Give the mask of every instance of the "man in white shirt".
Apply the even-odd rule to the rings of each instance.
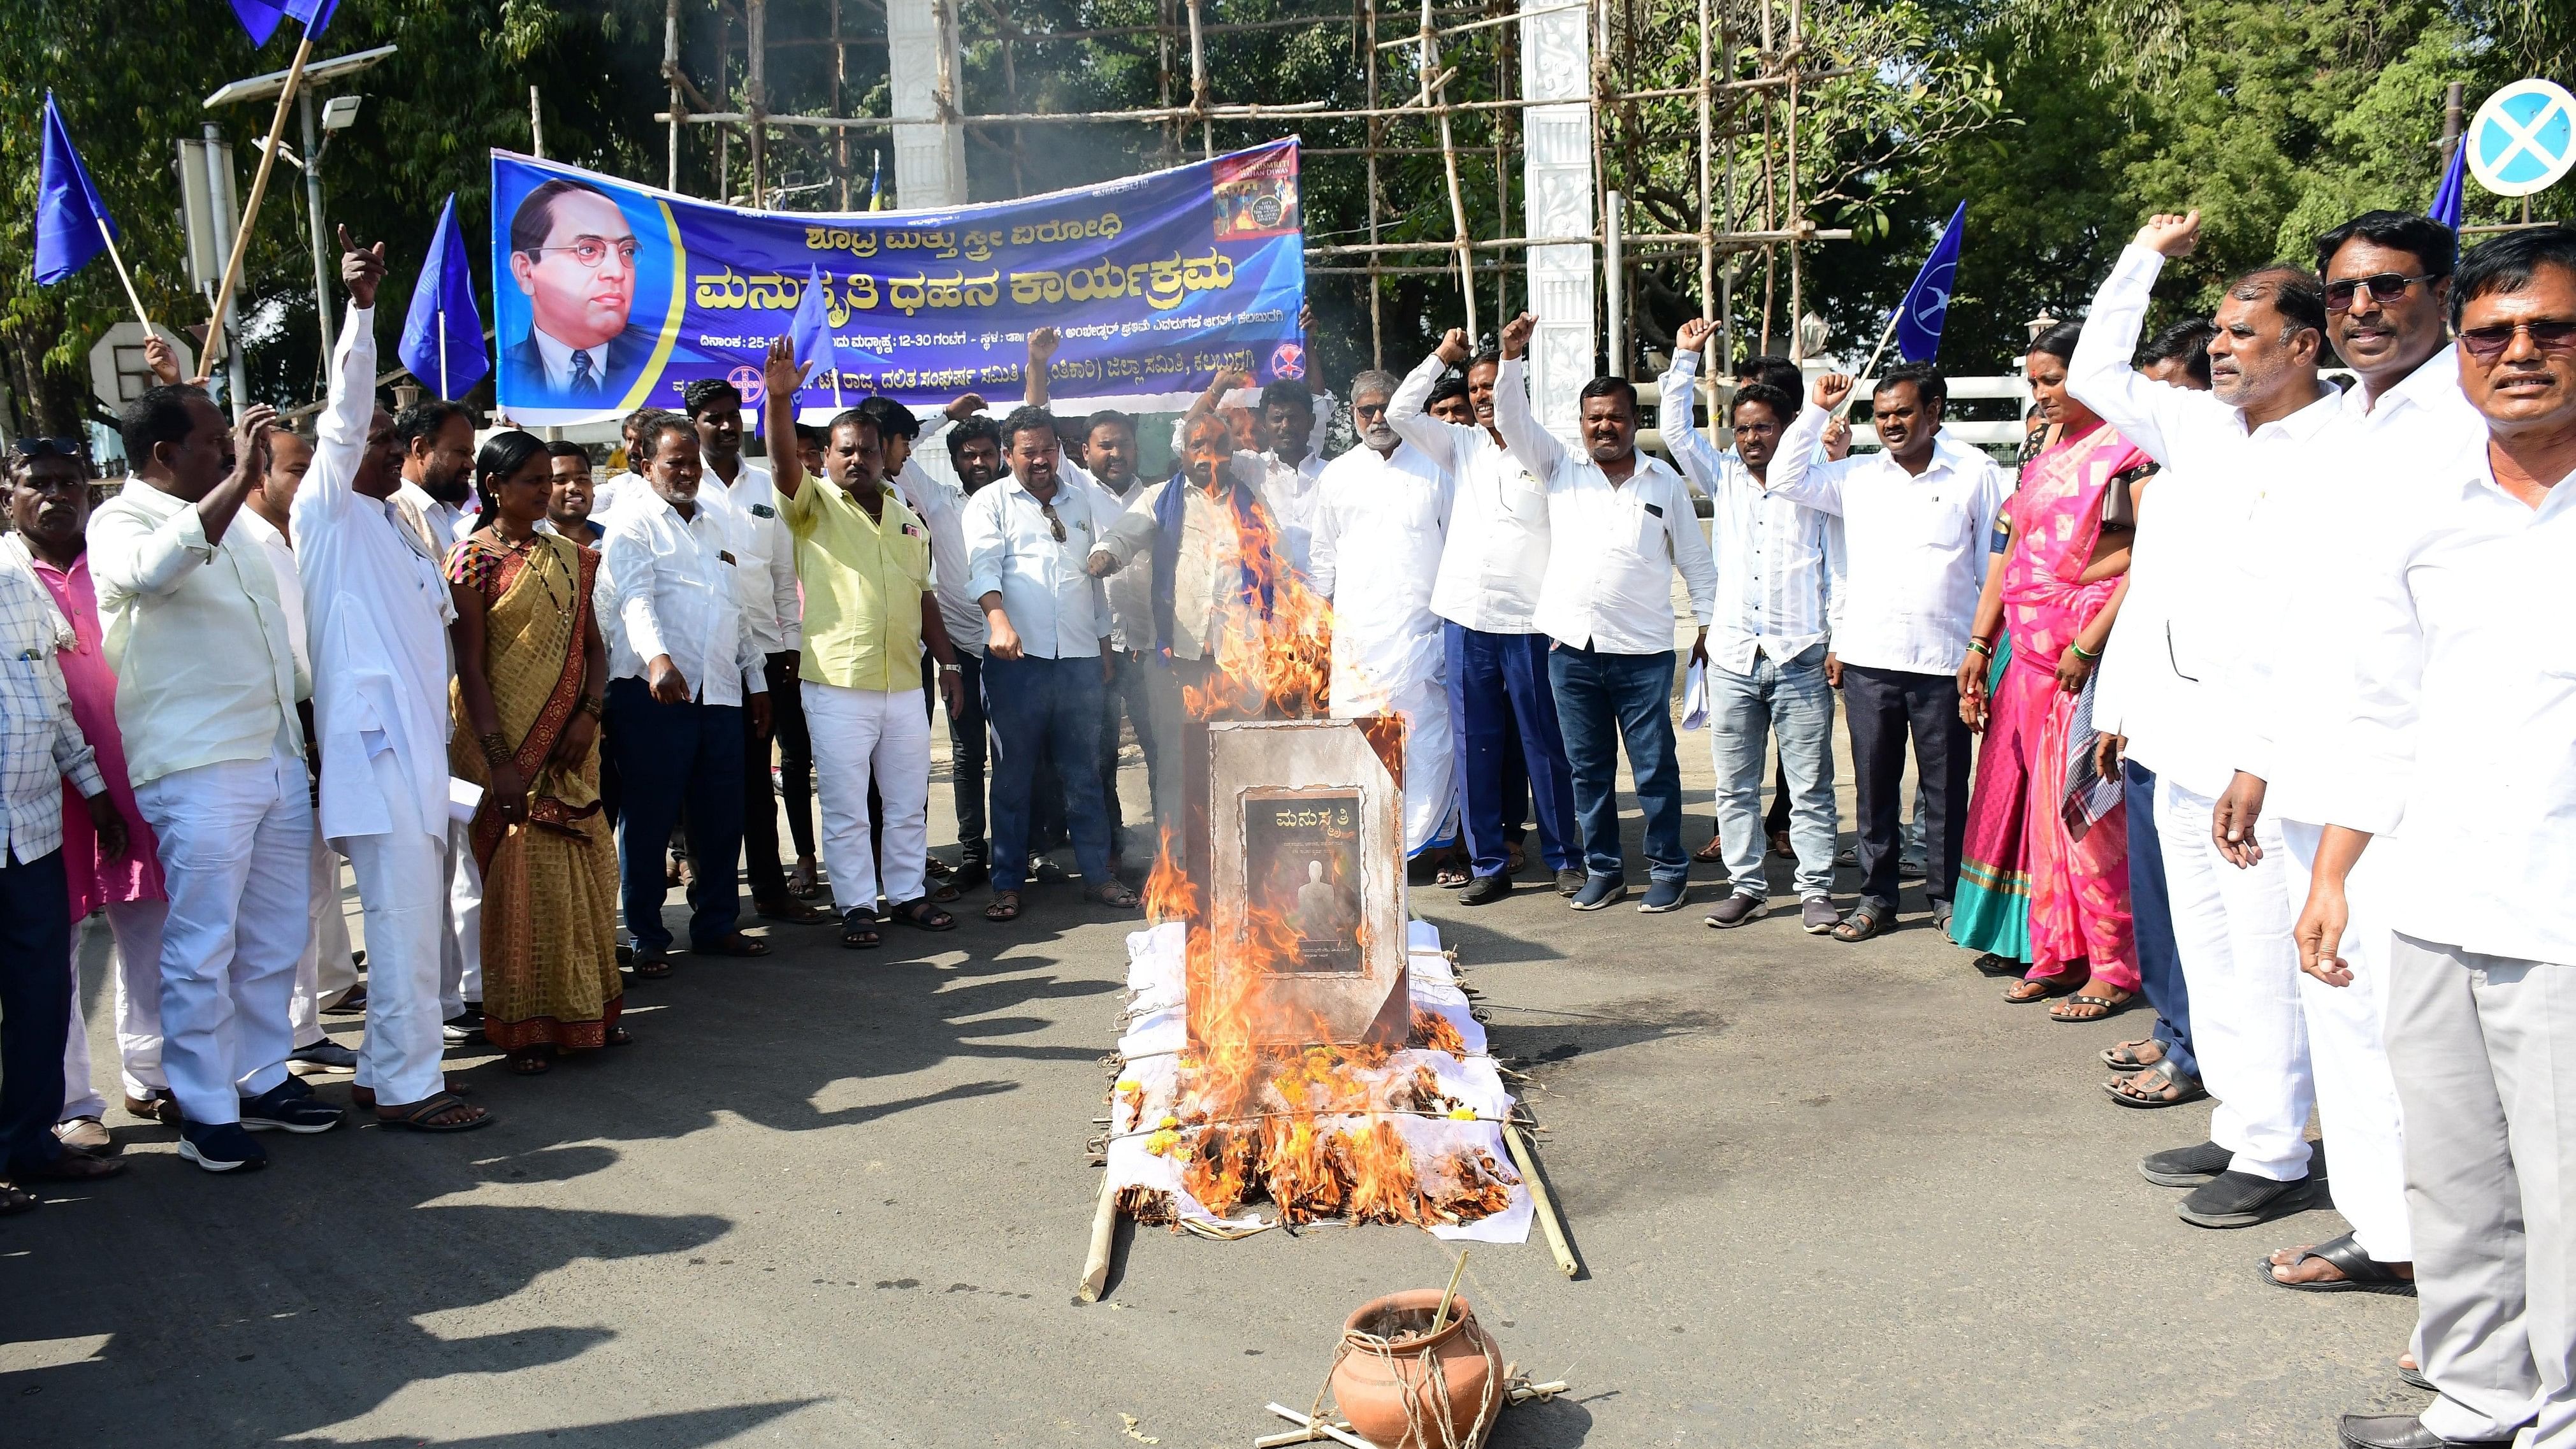
[[[1837,828],[1832,769],[1833,692],[1825,677],[1830,615],[1844,570],[1841,520],[1768,492],[1764,479],[1785,429],[1800,409],[1796,397],[1764,382],[1740,386],[1730,404],[1734,449],[1720,453],[1699,430],[1696,419],[1696,368],[1713,326],[1693,318],[1680,327],[1672,366],[1663,377],[1660,428],[1665,445],[1712,503],[1712,548],[1717,570],[1718,622],[1707,675],[1720,842],[1733,889],[1706,921],[1724,929],[1758,919],[1769,911],[1761,791],[1766,738],[1776,735],[1781,768],[1795,802],[1790,821],[1804,929],[1812,935],[1831,930],[1839,917],[1830,900]]]
[[[1103,641],[1109,633],[1105,597],[1089,570],[1089,558],[1122,509],[1087,482],[1060,474],[1060,444],[1053,417],[1041,406],[1022,406],[1002,423],[1011,474],[970,499],[964,518],[970,589],[984,611],[987,631],[983,702],[994,736],[992,902],[985,915],[996,922],[1016,919],[1027,874],[1038,756],[1043,750],[1057,762],[1067,822],[1088,899],[1119,909],[1132,908],[1137,899],[1111,872],[1107,817],[1096,763],[1104,681]]]
[[[1122,714],[1133,731],[1146,765],[1150,792],[1159,792],[1164,774],[1179,770],[1153,725],[1150,685],[1154,638],[1150,569],[1125,569],[1109,577],[1104,584],[1110,626],[1107,645],[1109,672],[1104,689],[1099,757],[1112,843],[1113,871],[1122,864],[1125,822],[1116,780]],[[1085,473],[1111,504],[1121,512],[1141,493],[1135,418],[1122,411],[1104,410],[1091,414],[1086,424]]]
[[[797,681],[801,615],[792,543],[781,517],[771,471],[743,459],[742,396],[729,380],[704,378],[689,382],[682,393],[686,414],[698,434],[704,464],[698,502],[721,517],[731,539],[744,630],[763,658],[774,732],[792,714],[797,730],[804,729]],[[795,924],[814,924],[834,919],[831,912],[792,897],[779,847],[771,731],[744,740],[743,845],[746,878],[758,917]]]
[[[313,658],[315,735],[320,749],[320,829],[350,860],[359,885],[369,957],[367,1027],[352,1101],[373,1107],[381,1123],[434,1132],[470,1130],[494,1119],[445,1090],[442,979],[448,949],[450,661],[447,626],[455,616],[441,552],[433,551],[409,526],[396,502],[404,446],[394,420],[374,403],[373,302],[383,274],[382,244],[359,250],[342,230],[342,278],[351,293],[311,463],[289,512]]]
[[[2253,639],[2241,603],[2251,589],[2248,522],[2270,492],[2314,467],[2318,439],[2341,412],[2336,392],[2315,377],[2326,314],[2316,276],[2289,268],[2264,268],[2233,281],[2215,314],[2210,393],[2150,381],[2130,366],[2152,285],[2166,257],[2186,254],[2197,241],[2197,216],[2156,215],[2137,235],[2097,294],[2068,370],[2068,390],[2164,467],[2141,508],[2129,589],[2164,605],[2164,640],[2137,641],[2125,614],[2115,636],[2126,638],[2125,677],[2097,691],[2097,728],[2116,734],[2157,773],[2156,827],[2203,1082],[2218,1101],[2207,1142],[2150,1155],[2140,1166],[2150,1183],[2191,1188],[2177,1214],[2201,1227],[2246,1226],[2308,1205],[2316,1196],[2305,1126],[2315,1099],[2283,871],[2287,858],[2277,821],[2263,820],[2252,837],[2264,857],[2247,870],[2231,865],[2211,837],[2217,800],[2233,778],[2238,731],[2234,706],[2221,692],[2237,652]]]
[[[2327,798],[2343,765],[2320,746],[2343,722],[2323,713],[2343,692],[2366,642],[2349,631],[2356,612],[2313,576],[2314,559],[2347,559],[2350,530],[2369,526],[2355,500],[2399,499],[2411,511],[2415,484],[2440,485],[2461,449],[2485,435],[2485,423],[2462,394],[2458,361],[2447,335],[2448,292],[2458,244],[2451,229],[2420,214],[2371,212],[2325,234],[2318,243],[2330,343],[2359,381],[2339,397],[2337,418],[2318,437],[2304,471],[2277,479],[2248,521],[2253,585],[2240,599],[2247,637],[2222,686],[2240,703],[2236,773],[2214,816],[2221,853],[2250,867],[2260,847],[2246,840],[2267,811],[2278,822],[2289,854],[2280,878],[2293,914],[2306,900]],[[2383,1042],[2387,928],[2379,915],[2390,893],[2385,850],[2358,870],[2353,889],[2363,908],[2339,947],[2354,979],[2341,989],[2302,975],[2298,985],[2324,1138],[2336,1163],[2328,1188],[2353,1231],[2330,1242],[2275,1253],[2274,1277],[2286,1283],[2402,1283],[2412,1256],[2404,1192],[2400,1109]]]
[[[747,957],[768,955],[769,946],[738,931],[740,900],[733,871],[742,832],[744,709],[752,715],[752,734],[765,734],[770,713],[765,659],[744,626],[728,531],[719,515],[699,502],[702,462],[696,429],[676,413],[648,420],[641,433],[650,497],[630,497],[610,520],[603,550],[618,626],[611,652],[606,718],[621,780],[619,836],[623,907],[638,977],[668,977],[672,935],[661,919],[669,883],[662,855],[685,804],[692,875],[688,886],[691,950],[704,955]]]
[[[1405,378],[1389,403],[1388,424],[1452,478],[1452,503],[1430,602],[1442,622],[1445,678],[1453,724],[1463,830],[1472,874],[1458,900],[1469,907],[1500,899],[1512,890],[1509,831],[1517,816],[1510,769],[1517,754],[1541,837],[1542,855],[1561,896],[1574,896],[1586,885],[1571,779],[1547,662],[1549,641],[1532,620],[1550,552],[1546,488],[1508,453],[1492,422],[1500,354],[1472,356],[1465,331],[1452,328],[1435,351]],[[1466,397],[1472,423],[1455,423],[1430,416],[1428,404],[1449,368],[1466,367]]]
[[[1871,413],[1883,448],[1837,461],[1814,461],[1832,415],[1854,388],[1853,378],[1836,374],[1818,379],[1812,401],[1782,438],[1767,473],[1768,492],[1842,518],[1848,583],[1835,592],[1828,624],[1833,646],[1825,661],[1828,679],[1842,694],[1855,763],[1861,899],[1832,933],[1846,943],[1869,939],[1887,926],[1897,911],[1904,750],[1911,736],[1926,836],[1925,888],[1936,928],[1946,928],[1964,839],[1972,757],[1970,733],[1960,714],[1956,670],[1967,644],[1988,559],[1988,539],[2009,484],[1988,456],[1941,431],[1947,386],[1937,369],[1910,363],[1889,367],[1875,383]]]
[[[1317,487],[1309,570],[1312,588],[1334,606],[1329,700],[1336,719],[1395,713],[1404,726],[1404,837],[1408,857],[1452,844],[1456,805],[1453,739],[1445,681],[1443,631],[1430,603],[1453,501],[1451,475],[1389,426],[1386,413],[1400,379],[1385,371],[1367,371],[1352,380],[1349,395],[1360,444],[1328,465]]]
[[[355,1069],[357,1054],[331,1040],[319,1024],[321,1002],[347,994],[357,983],[339,887],[341,858],[325,837],[317,814],[312,846],[311,925],[305,949],[297,965],[291,1018],[296,1046],[289,1060],[314,1068]],[[261,484],[246,501],[234,524],[263,547],[274,570],[298,664],[312,676],[304,593],[291,543],[290,507],[314,459],[314,443],[298,434],[274,428],[268,436],[269,462]],[[309,700],[303,707],[309,760],[318,764]]]
[[[403,446],[396,512],[424,534],[431,554],[443,565],[448,550],[476,526],[472,472],[475,430],[473,412],[461,403],[429,397],[403,409],[393,420]],[[481,995],[480,922],[482,883],[465,822],[448,821],[446,912],[442,922],[441,1001],[449,1041],[465,1041],[479,1028]]]
[[[106,628],[104,646],[118,679],[117,713],[139,809],[155,834],[169,899],[160,959],[162,1062],[181,1113],[181,1155],[211,1172],[256,1167],[267,1159],[244,1125],[306,1127],[338,1121],[287,1070],[293,976],[307,936],[313,804],[295,707],[308,685],[295,657],[274,572],[260,546],[230,528],[262,474],[273,409],[254,405],[228,434],[223,415],[195,388],[152,388],[124,409],[121,432],[137,475],[90,520],[90,563]]]
[[[1619,745],[1624,741],[1644,820],[1650,883],[1638,909],[1651,914],[1676,910],[1686,897],[1689,859],[1681,840],[1683,806],[1670,707],[1674,672],[1673,574],[1681,573],[1698,626],[1690,660],[1704,659],[1708,627],[1714,615],[1715,567],[1683,479],[1667,465],[1635,449],[1636,390],[1623,378],[1605,375],[1585,385],[1577,403],[1582,451],[1570,450],[1535,421],[1527,394],[1522,355],[1538,319],[1524,312],[1503,328],[1495,396],[1495,425],[1512,459],[1547,489],[1550,553],[1531,622],[1553,640],[1548,663],[1583,839],[1588,880],[1569,903],[1577,910],[1599,910],[1627,897],[1615,787]]]
[[[2309,895],[2294,930],[2303,970],[2345,990],[2368,965],[2344,955],[2353,922],[2373,913],[2390,931],[2385,973],[2386,1050],[2408,1127],[2404,1147],[2423,1370],[2440,1396],[2419,1415],[2345,1416],[2340,1440],[2359,1449],[2435,1449],[2447,1445],[2576,1446],[2576,1073],[2576,912],[2565,884],[2576,850],[2576,502],[2576,233],[2564,226],[2509,233],[2468,252],[2451,284],[2460,384],[2484,423],[2438,472],[2397,478],[2353,502],[2363,543],[2333,578],[2316,579],[2351,605],[2355,671],[2326,713],[2347,723],[2321,746],[2350,766],[2321,782],[2324,819]],[[2373,902],[2346,898],[2365,853],[2392,855]]]

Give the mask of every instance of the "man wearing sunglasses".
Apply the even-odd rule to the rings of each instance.
[[[2200,235],[2197,212],[2151,216],[2098,292],[2068,370],[2068,390],[2165,468],[2139,515],[2132,590],[2157,589],[2171,604],[2163,640],[2115,632],[2115,648],[2144,648],[2165,667],[2148,671],[2168,726],[2157,746],[2155,820],[2203,1081],[2220,1102],[2205,1142],[2147,1156],[2140,1171],[2154,1185],[2192,1189],[2176,1212],[2197,1227],[2244,1227],[2311,1205],[2320,1195],[2305,1130],[2315,1094],[2299,998],[2278,824],[2262,821],[2262,854],[2240,869],[2211,840],[2217,801],[2233,779],[2237,731],[2223,690],[2236,652],[2252,640],[2239,600],[2251,589],[2248,524],[2269,492],[2315,465],[2318,438],[2337,421],[2339,398],[2317,378],[2327,316],[2316,276],[2290,267],[2265,267],[2230,281],[2214,314],[2209,393],[2150,380],[2131,365],[2153,282],[2167,260],[2191,254]],[[2322,559],[2311,545],[2299,555],[2313,566]]]
[[[2320,712],[2339,696],[2366,642],[2349,627],[2356,615],[2341,590],[2317,577],[2317,560],[2354,558],[2350,531],[2367,517],[2355,497],[2402,498],[2436,476],[2479,422],[2464,396],[2445,321],[2458,243],[2450,228],[2421,215],[2374,210],[2323,234],[2316,245],[2331,344],[2357,377],[2301,465],[2278,474],[2247,521],[2248,588],[2237,601],[2246,637],[2221,685],[2236,732],[2233,778],[2212,819],[2218,852],[2245,869],[2259,871],[2263,817],[2276,821],[2288,853],[2277,878],[2290,914],[2306,899],[2328,797],[2346,766],[2318,744],[2332,735],[2341,717]],[[2382,1040],[2387,928],[2382,911],[2401,884],[2385,877],[2386,851],[2360,872],[2364,909],[2340,947],[2354,968],[2348,986],[2302,976],[2297,983],[2319,1111],[2335,1164],[2330,1194],[2353,1231],[2336,1239],[2273,1253],[2271,1276],[2285,1287],[2325,1292],[2351,1284],[2397,1285],[2412,1274],[2398,1101]]]
[[[1088,571],[1088,559],[1121,514],[1121,504],[1084,478],[1062,469],[1058,434],[1052,416],[1041,406],[1021,406],[1005,418],[1002,429],[1010,475],[971,498],[963,516],[971,593],[985,613],[984,703],[995,745],[991,798],[993,900],[984,914],[996,922],[1017,918],[1028,865],[1040,755],[1053,757],[1087,899],[1118,909],[1133,908],[1137,898],[1110,871],[1111,842],[1102,775],[1084,765],[1097,759],[1111,621],[1103,588]]]
[[[2477,418],[2435,468],[2374,478],[2353,500],[2356,548],[2337,572],[2354,668],[2327,704],[2329,757],[2346,762],[2325,785],[2311,886],[2295,935],[2308,974],[2349,993],[2376,971],[2385,1003],[2387,1058],[2407,1123],[2403,1172],[2411,1218],[2424,1373],[2440,1396],[2419,1414],[2344,1417],[2341,1442],[2364,1449],[2422,1449],[2519,1441],[2539,1449],[2576,1446],[2576,1208],[2576,1083],[2576,913],[2565,884],[2576,835],[2576,480],[2576,230],[2563,225],[2507,233],[2468,253],[2450,287],[2457,378]],[[2357,943],[2356,923],[2376,918],[2375,939]]]
[[[509,273],[530,304],[531,330],[503,352],[504,382],[510,404],[541,409],[607,411],[616,407],[653,347],[650,331],[629,325],[640,246],[620,207],[605,192],[558,178],[533,189],[512,216]]]

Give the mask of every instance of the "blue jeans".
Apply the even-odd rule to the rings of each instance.
[[[1513,766],[1521,766],[1528,800],[1535,807],[1546,865],[1558,871],[1575,864],[1575,808],[1555,700],[1547,672],[1548,641],[1544,635],[1490,633],[1443,621],[1446,679],[1460,778],[1465,839],[1477,877],[1504,873],[1509,835],[1522,822],[1521,792],[1514,789]]]
[[[638,956],[667,952],[674,939],[661,918],[668,891],[665,854],[685,806],[688,823],[686,838],[691,869],[689,934],[693,946],[702,948],[735,933],[741,915],[737,865],[741,853],[745,728],[742,707],[655,702],[643,678],[620,678],[609,682],[606,698],[607,737],[617,758],[622,794],[618,831],[622,902],[627,927]]]
[[[1707,671],[1710,738],[1716,778],[1716,813],[1724,858],[1735,893],[1767,897],[1768,887],[1763,865],[1766,848],[1760,797],[1767,741],[1776,734],[1780,762],[1792,800],[1789,831],[1797,859],[1796,888],[1802,900],[1831,894],[1837,826],[1830,742],[1834,693],[1826,683],[1823,665],[1825,646],[1819,643],[1783,665],[1757,651],[1750,674],[1736,674],[1712,664]]]
[[[1675,656],[1671,651],[1627,656],[1559,645],[1548,654],[1549,672],[1567,757],[1588,872],[1595,877],[1621,877],[1624,869],[1615,786],[1619,745],[1624,740],[1644,819],[1644,844],[1651,880],[1661,883],[1686,881],[1689,862],[1682,845],[1682,796],[1670,711]]]
[[[2159,1017],[2152,1034],[2180,1073],[2197,1081],[2199,1072],[2191,1038],[2189,1004],[2174,931],[2154,806],[2156,776],[2134,758],[2122,763],[2122,780],[2126,814],[2134,940],[2142,991]]]
[[[1099,657],[1006,660],[988,654],[982,667],[983,703],[993,742],[990,812],[992,832],[992,885],[997,892],[1021,890],[1028,874],[1029,840],[1040,757],[1049,755],[1060,764],[1055,776],[1063,791],[1066,822],[1084,882],[1093,885],[1110,883],[1108,822],[1096,760],[1104,700]]]

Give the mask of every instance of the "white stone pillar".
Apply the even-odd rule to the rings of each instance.
[[[1584,238],[1581,244],[1531,247],[1526,254],[1528,289],[1538,326],[1531,343],[1528,370],[1535,416],[1552,431],[1571,442],[1576,439],[1577,391],[1594,376],[1596,265],[1591,243],[1596,221],[1589,63],[1590,13],[1587,8],[1564,8],[1563,0],[1521,0],[1524,14],[1520,22],[1524,107],[1526,236]]]
[[[892,128],[898,203],[908,210],[963,205],[968,199],[964,133],[962,124],[961,39],[953,0],[886,0],[892,116],[901,123]]]

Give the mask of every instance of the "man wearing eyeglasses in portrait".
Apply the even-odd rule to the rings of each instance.
[[[629,324],[640,245],[617,202],[594,188],[560,178],[538,185],[521,203],[511,223],[510,274],[531,304],[530,332],[505,350],[503,366],[512,402],[543,407],[613,409],[653,348],[652,333]]]

